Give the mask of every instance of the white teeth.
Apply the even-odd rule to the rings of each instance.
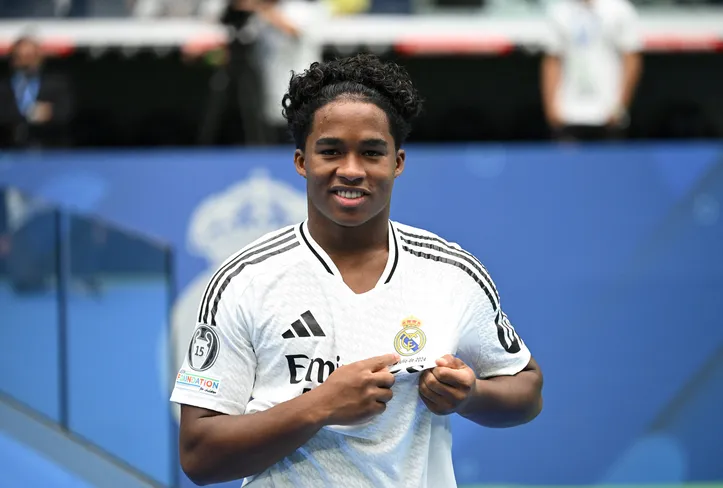
[[[363,193],[358,191],[337,191],[336,193],[340,196],[347,199],[355,199],[363,197]]]

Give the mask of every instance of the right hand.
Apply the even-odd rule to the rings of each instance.
[[[322,405],[329,410],[326,425],[354,425],[363,423],[385,411],[387,402],[391,400],[393,395],[391,389],[396,379],[389,371],[389,367],[397,363],[400,358],[395,354],[388,354],[349,364],[336,369],[322,385],[315,389],[319,395],[323,395]]]

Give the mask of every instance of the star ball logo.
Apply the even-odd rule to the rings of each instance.
[[[395,350],[402,356],[410,356],[416,354],[422,350],[426,343],[426,336],[422,329],[422,321],[414,317],[407,317],[401,323],[402,329],[396,336],[394,342]]]

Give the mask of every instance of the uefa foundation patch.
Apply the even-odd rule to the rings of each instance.
[[[216,395],[219,391],[220,387],[220,380],[202,376],[182,370],[177,374],[176,386],[185,390],[195,391],[212,395]]]

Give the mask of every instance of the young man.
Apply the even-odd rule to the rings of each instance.
[[[531,421],[541,411],[541,371],[503,312],[497,291],[485,268],[471,254],[429,232],[390,221],[390,203],[394,181],[405,169],[405,152],[400,148],[422,104],[405,70],[366,54],[322,64],[314,63],[309,70],[292,78],[283,111],[297,147],[294,157],[296,171],[307,180],[308,220],[262,237],[227,260],[210,281],[199,310],[197,326],[171,398],[182,405],[180,445],[182,468],[195,483],[204,484],[244,478],[251,487],[454,487],[449,414],[457,413],[483,426],[508,427]]]

